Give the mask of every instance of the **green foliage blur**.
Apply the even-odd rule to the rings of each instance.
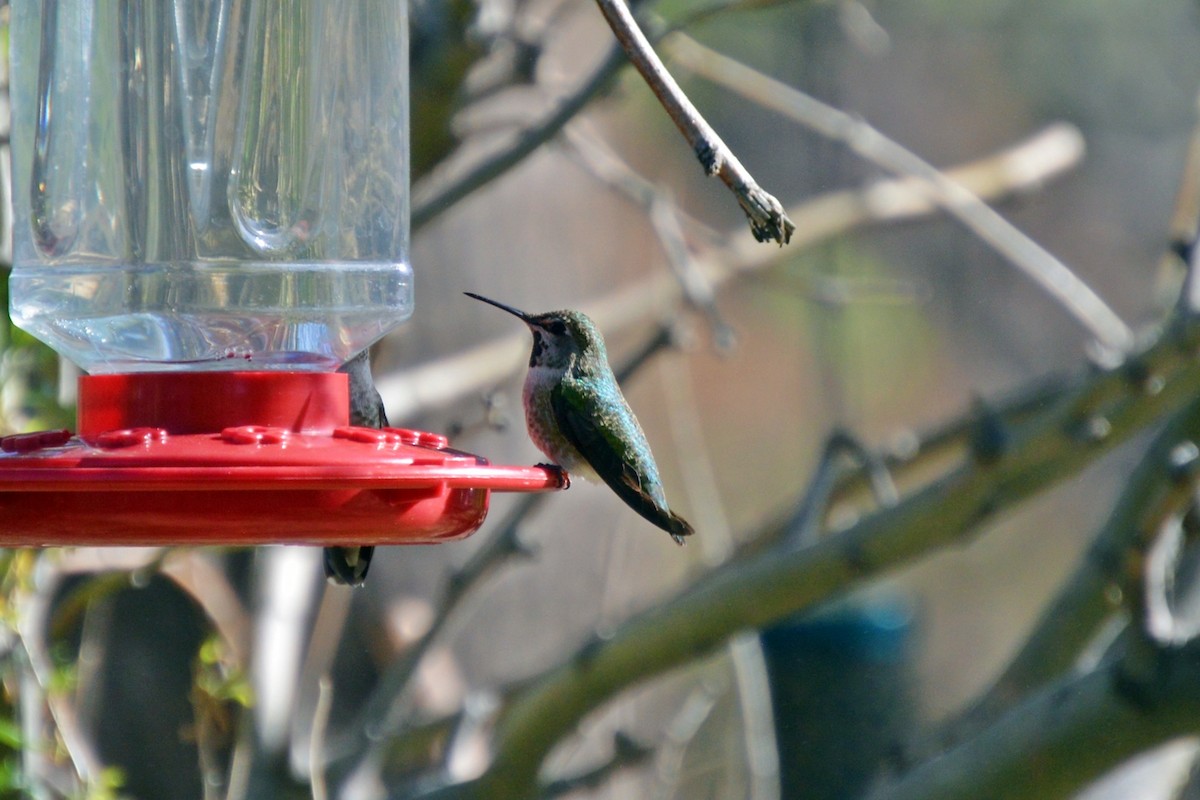
[[[13,324],[6,312],[0,321],[0,434],[71,427],[74,421],[74,408],[60,405],[58,392],[59,359],[56,353],[47,346]],[[10,268],[0,269],[0,303],[7,312],[8,306],[8,280]]]

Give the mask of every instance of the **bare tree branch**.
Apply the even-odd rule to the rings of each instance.
[[[311,733],[309,758],[310,782],[313,800],[327,800],[328,795],[325,777],[325,768],[324,747],[329,717],[332,706],[332,683],[328,676],[322,676],[318,682],[318,699],[315,707]]]
[[[1100,344],[1123,355],[1133,344],[1132,332],[1101,298],[1063,263],[980,200],[971,190],[858,118],[818,100],[694,41],[678,32],[667,39],[670,55],[692,70],[834,140],[839,141],[863,157],[897,175],[917,178],[916,188],[1025,273],[1090,331]]]
[[[595,0],[629,58],[694,151],[707,175],[719,177],[734,194],[747,218],[754,236],[757,241],[775,241],[781,246],[789,241],[795,228],[780,202],[771,194],[763,190],[678,86],[658,57],[623,0]]]
[[[1200,402],[1194,402],[1178,414],[1157,437],[1130,476],[1113,511],[1089,547],[1079,567],[1043,611],[1035,627],[1018,652],[988,690],[966,712],[939,732],[937,746],[960,744],[1036,688],[1066,673],[1105,620],[1138,590],[1128,584],[1128,576],[1139,570],[1130,563],[1130,552],[1136,552],[1141,537],[1155,534],[1167,514],[1173,513],[1191,497],[1190,483],[1180,483],[1170,459],[1172,452],[1182,441],[1200,434]],[[929,743],[918,756],[927,756],[935,743]]]
[[[1174,292],[1175,306],[1180,313],[1194,312],[1200,302],[1197,292],[1197,273],[1200,269],[1200,250],[1197,246],[1197,233],[1200,228],[1200,118],[1193,127],[1181,172],[1181,178],[1168,228],[1171,248],[1178,261],[1167,263],[1166,275],[1181,276],[1177,286],[1174,281],[1159,281],[1168,285],[1164,287],[1168,292]],[[1182,269],[1171,269],[1182,263]]]
[[[1118,540],[1108,539],[1109,546],[1124,548],[1121,557],[1108,558],[1113,579],[1125,585],[1124,595],[1133,620],[1126,633],[1093,670],[1079,677],[1069,676],[1025,699],[987,729],[964,740],[953,749],[914,768],[873,795],[882,798],[945,798],[1067,796],[1109,770],[1113,765],[1171,739],[1200,731],[1196,713],[1200,706],[1200,639],[1194,638],[1195,631],[1175,628],[1166,605],[1166,579],[1176,565],[1164,550],[1182,543],[1183,531],[1176,522],[1193,502],[1200,451],[1191,441],[1200,433],[1200,402],[1192,401],[1156,440],[1125,492],[1105,533],[1124,533]]]
[[[885,448],[877,468],[882,468],[896,484],[911,487],[915,481],[934,473],[955,459],[964,457],[970,451],[970,442],[979,421],[975,414],[963,414],[921,432],[903,431],[893,436],[891,444]],[[991,413],[999,419],[999,423],[1011,430],[1025,423],[1061,399],[1070,388],[1069,376],[1051,375],[1022,387],[1007,395],[991,402]],[[861,497],[869,492],[878,498],[877,480],[869,472],[859,469],[840,477],[831,495],[831,502],[859,502]]]
[[[826,513],[839,471],[840,456],[847,455],[856,460],[858,471],[867,476],[878,506],[889,507],[898,503],[899,496],[893,480],[882,460],[849,432],[840,429],[834,431],[827,439],[817,466],[800,502],[784,527],[783,536],[789,548],[794,549],[815,542],[822,532]]]
[[[480,161],[461,175],[439,184],[435,176],[430,186],[415,186],[411,214],[411,227],[414,232],[419,230],[449,208],[479,188],[505,173],[550,139],[588,103],[625,63],[620,48],[614,46],[578,89],[563,99],[554,112],[540,122],[518,133],[507,146]]]
[[[598,94],[627,62],[620,46],[614,45],[600,62],[578,87],[560,100],[555,110],[543,119],[516,133],[513,138],[497,149],[481,157],[459,174],[447,178],[436,175],[414,187],[411,226],[414,232],[420,229],[468,195],[505,173],[551,139]],[[713,5],[689,12],[676,24],[679,28],[706,21],[725,13],[799,2],[797,0],[722,0]]]
[[[65,693],[52,691],[54,665],[46,640],[51,603],[64,575],[50,556],[39,554],[34,565],[32,587],[15,600],[14,607],[19,609],[15,627],[27,659],[28,670],[22,688],[22,710],[31,723],[24,733],[31,738],[29,746],[37,750],[43,746],[42,738],[49,731],[33,729],[33,722],[44,718],[43,704],[68,756],[75,777],[83,787],[91,787],[100,779],[103,765],[90,739],[85,733],[73,705]],[[35,757],[28,765],[42,772],[29,776],[34,781],[50,779],[49,759]]]
[[[685,217],[689,223],[699,224],[687,216],[669,196],[655,184],[645,179],[613,152],[605,142],[580,120],[567,127],[564,132],[568,152],[574,155],[592,175],[636,203],[647,216],[658,238],[664,255],[679,282],[681,293],[686,303],[705,317],[711,329],[714,343],[719,351],[727,351],[735,345],[736,336],[717,308],[715,290],[708,276],[699,268],[688,247],[681,223]]]
[[[516,334],[379,379],[377,386],[391,414],[397,419],[410,418],[483,391],[517,370],[527,359],[528,335]],[[893,222],[927,215],[938,208],[918,190],[916,179],[908,178],[875,183],[863,189],[835,192],[815,198],[790,210],[789,217],[800,221],[792,245],[808,247],[861,226]],[[1037,191],[1052,179],[1075,166],[1082,156],[1082,144],[1076,128],[1057,124],[1004,151],[947,172],[979,196],[993,197]],[[641,322],[672,301],[680,291],[673,275],[654,275],[584,309],[608,335]],[[742,274],[771,267],[782,257],[779,249],[759,247],[749,234],[722,236],[724,243],[695,254],[695,263],[715,287]]]
[[[1177,190],[1172,212],[1168,225],[1169,242],[1171,247],[1186,265],[1191,261],[1190,253],[1200,230],[1200,119],[1194,126],[1189,140],[1182,167],[1180,185]]]
[[[1068,797],[1119,762],[1178,736],[1197,733],[1200,716],[1200,662],[1195,647],[1158,650],[1153,681],[1132,682],[1118,659],[1079,677],[1073,677],[1036,693],[987,730],[940,757],[925,763],[900,779],[882,786],[871,798],[894,800],[1025,800],[1031,797]]]

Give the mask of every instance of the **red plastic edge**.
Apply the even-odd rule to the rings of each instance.
[[[78,432],[85,437],[115,430],[144,427],[165,429],[173,434],[212,432],[235,426],[252,425],[279,427],[294,431],[330,431],[349,422],[348,378],[345,374],[324,372],[169,372],[82,376],[79,383]]]
[[[0,546],[99,545],[253,545],[277,543],[422,544],[466,537],[481,525],[487,514],[490,491],[531,492],[565,488],[562,473],[549,468],[492,465],[480,457],[450,449],[445,435],[399,428],[374,429],[348,426],[348,386],[345,374],[231,372],[85,376],[81,381],[79,436],[60,430],[0,437]]]

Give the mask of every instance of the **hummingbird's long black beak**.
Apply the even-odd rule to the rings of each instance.
[[[465,295],[501,309],[525,321],[527,324],[531,324],[530,315],[513,307],[507,305],[471,292],[464,292]]]

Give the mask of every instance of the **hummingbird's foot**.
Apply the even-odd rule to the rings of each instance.
[[[564,490],[569,489],[571,485],[571,481],[569,473],[560,466],[548,463],[539,463],[534,466],[555,473],[558,478],[559,487]]]
[[[326,577],[331,583],[355,587],[363,586],[374,550],[374,546],[352,546],[350,547],[324,547],[324,569]]]

